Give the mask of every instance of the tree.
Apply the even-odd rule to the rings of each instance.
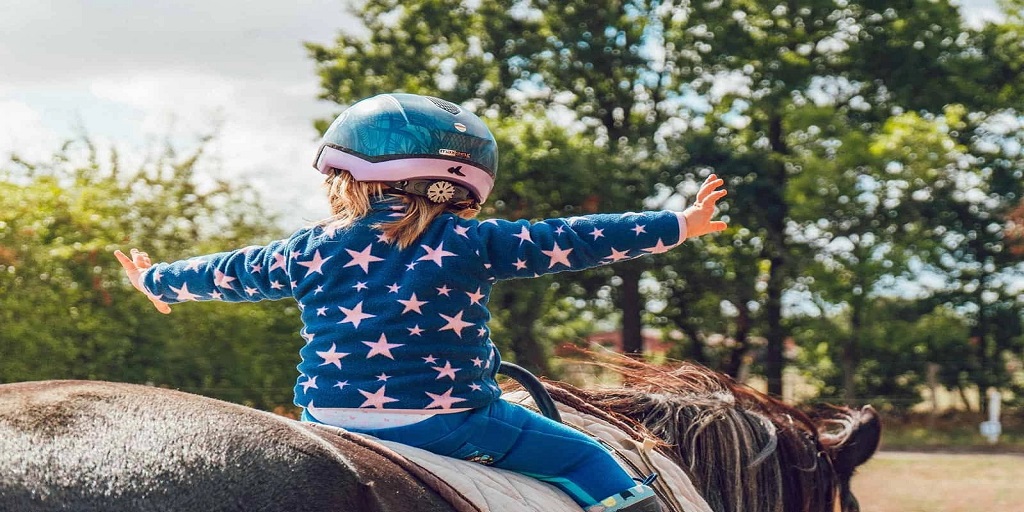
[[[104,379],[165,385],[268,408],[288,402],[295,375],[293,368],[299,321],[295,304],[273,303],[254,305],[194,304],[179,306],[171,316],[160,315],[127,282],[111,252],[131,246],[143,247],[157,258],[173,258],[220,250],[279,236],[255,193],[246,186],[223,182],[207,187],[198,186],[197,172],[204,164],[201,142],[195,151],[181,155],[168,146],[136,169],[125,169],[116,151],[107,159],[87,140],[71,142],[46,162],[26,162],[16,158],[0,165],[0,313],[5,328],[0,333],[0,382],[62,378]]]
[[[608,165],[591,185],[602,209],[629,208],[652,197],[658,183],[670,192],[711,171],[729,178],[728,218],[735,227],[728,244],[698,250],[672,268],[666,263],[679,255],[614,268],[614,281],[628,349],[638,349],[643,297],[639,292],[640,277],[651,271],[670,278],[664,315],[687,332],[695,358],[704,326],[725,330],[721,323],[692,318],[695,314],[714,315],[716,305],[732,315],[731,331],[742,340],[753,334],[767,337],[764,365],[770,392],[780,394],[784,343],[795,314],[784,307],[787,294],[821,286],[824,300],[849,305],[851,324],[862,325],[872,291],[904,270],[912,233],[917,239],[929,232],[922,215],[901,198],[894,217],[887,207],[865,210],[866,185],[888,194],[906,177],[892,175],[889,163],[866,149],[873,134],[917,116],[929,122],[959,108],[970,123],[949,133],[948,143],[972,149],[983,120],[1019,102],[1020,40],[1016,18],[977,30],[964,27],[956,5],[928,0],[901,0],[896,2],[815,0],[798,4],[725,0],[710,2],[525,2],[507,6],[498,2],[368,1],[358,9],[367,35],[342,35],[332,47],[309,45],[323,80],[324,97],[340,102],[384,90],[438,93],[500,118],[543,109],[596,142]],[[843,342],[848,393],[860,359],[861,327],[853,327]],[[1005,184],[1014,178],[1012,158],[985,171],[978,160],[969,171]],[[728,281],[715,287],[700,268],[712,254],[745,266],[714,265],[712,274]],[[851,250],[818,255],[830,238],[852,241]],[[909,146],[904,156],[927,154],[931,146]],[[902,215],[910,215],[915,232],[901,232]],[[748,348],[741,343],[727,364],[734,366]],[[1005,198],[1013,187],[1000,185]]]

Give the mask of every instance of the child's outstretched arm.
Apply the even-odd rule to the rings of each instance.
[[[712,221],[715,211],[717,201],[721,199],[727,195],[727,190],[718,188],[724,185],[724,180],[711,173],[706,179],[701,186],[692,204],[682,213],[686,221],[687,237],[694,237],[727,229],[727,224],[722,221]]]
[[[147,295],[161,312],[170,312],[166,305],[189,301],[204,301],[215,300],[231,302],[273,300],[292,297],[292,288],[295,283],[290,276],[290,264],[299,252],[293,252],[286,239],[276,241],[264,246],[250,246],[233,251],[202,255],[168,263],[152,264],[146,254],[133,249],[130,258],[119,251],[115,253],[135,287]],[[319,259],[319,251],[316,256],[321,264],[326,259]],[[313,264],[306,260],[306,266]]]
[[[132,285],[147,296],[159,312],[166,314],[171,312],[169,305],[163,302],[158,298],[147,291],[141,284],[141,277],[142,271],[152,266],[152,263],[147,253],[132,248],[130,251],[131,259],[120,250],[116,250],[114,254],[123,267]]]
[[[521,221],[487,220],[472,226],[465,236],[479,242],[479,254],[488,275],[496,280],[527,277],[562,271],[576,271],[651,254],[663,253],[681,244],[685,239],[723,230],[727,227],[725,222],[712,220],[718,200],[725,196],[724,181],[712,174],[702,184],[691,206],[684,211],[649,211],[618,214],[594,214],[535,222]]]

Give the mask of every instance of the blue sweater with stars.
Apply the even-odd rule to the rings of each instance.
[[[299,230],[290,237],[269,244],[154,265],[141,276],[146,290],[168,303],[198,300],[249,301],[290,298],[297,300],[303,322],[300,373],[294,390],[296,405],[306,408],[349,408],[395,412],[456,412],[489,404],[501,394],[494,377],[501,358],[489,337],[487,301],[495,281],[587,268],[668,250],[685,239],[685,224],[676,212],[601,214],[541,221],[465,220],[450,214],[439,215],[417,242],[404,250],[389,242],[375,226],[402,214],[394,201],[381,200],[367,217],[339,231],[320,226]]]

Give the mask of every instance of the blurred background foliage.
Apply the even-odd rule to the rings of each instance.
[[[938,385],[979,408],[988,387],[1010,391],[1008,402],[1024,403],[1024,195],[1024,79],[1024,2],[1006,0],[1004,20],[967,27],[956,6],[944,0],[858,1],[854,0],[666,2],[594,0],[541,1],[367,0],[352,8],[365,29],[342,32],[332,45],[306,44],[321,79],[322,97],[338,105],[314,123],[321,128],[348,104],[375,93],[399,91],[436,95],[459,103],[485,117],[499,141],[501,171],[486,216],[538,218],[596,212],[683,207],[711,171],[725,178],[729,192],[720,214],[731,226],[722,234],[689,241],[673,252],[591,271],[498,284],[491,298],[495,339],[507,357],[543,375],[560,376],[559,346],[608,330],[617,331],[623,351],[639,354],[651,332],[662,357],[694,359],[739,378],[761,375],[769,392],[785,395],[786,372],[797,372],[812,401],[872,402],[905,411],[925,400],[920,390]],[[138,245],[162,260],[270,241],[299,226],[281,227],[246,184],[210,181],[201,141],[188,153],[161,146],[139,167],[126,170],[117,155],[99,155],[86,139],[73,141],[45,163],[13,159],[0,165],[0,382],[60,377],[121,380],[171,386],[267,408],[290,402],[300,325],[294,303],[183,305],[164,318],[128,285],[110,252]]]

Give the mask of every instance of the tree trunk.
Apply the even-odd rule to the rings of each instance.
[[[643,310],[639,288],[639,283],[642,272],[642,268],[639,262],[635,261],[621,263],[619,276],[622,280],[619,296],[619,307],[622,312],[622,339],[623,353],[632,356],[642,356],[643,352],[642,325],[642,314]]]
[[[842,345],[841,364],[843,375],[843,395],[845,403],[853,405],[856,395],[856,370],[859,364],[860,356],[859,348],[861,339],[862,327],[863,305],[859,300],[853,302],[851,314],[851,333]]]
[[[765,311],[765,317],[768,325],[766,335],[767,341],[765,363],[765,375],[768,393],[777,397],[782,396],[783,348],[785,337],[785,332],[782,323],[782,295],[783,269],[784,259],[780,256],[769,259],[771,263],[769,273]]]
[[[730,352],[727,359],[723,363],[722,371],[735,379],[740,380],[741,374],[741,370],[744,366],[744,360],[749,350],[749,334],[751,327],[751,317],[749,309],[744,305],[738,306],[739,313],[736,319],[736,330],[734,336],[736,345]]]
[[[782,296],[784,289],[787,258],[787,249],[785,229],[788,212],[785,196],[787,184],[787,172],[781,157],[789,153],[785,140],[781,114],[772,112],[768,121],[768,138],[773,152],[778,158],[773,161],[765,162],[768,188],[762,204],[765,216],[765,226],[767,238],[765,248],[770,264],[766,293],[765,318],[767,325],[766,336],[767,340],[765,369],[768,393],[777,396],[782,396],[783,348],[786,335],[782,320]]]

